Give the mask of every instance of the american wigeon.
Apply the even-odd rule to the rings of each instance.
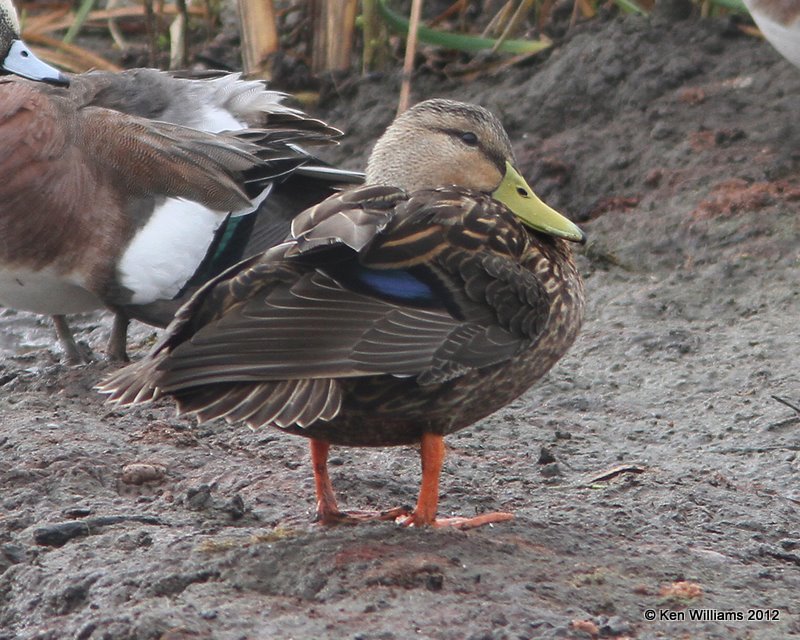
[[[0,305],[52,315],[69,362],[82,358],[63,315],[105,307],[117,312],[107,354],[114,359],[125,359],[127,326],[129,317],[165,327],[180,304],[201,284],[244,257],[257,254],[286,236],[292,216],[332,194],[341,182],[361,182],[362,174],[331,169],[318,162],[302,146],[330,143],[341,133],[280,103],[284,94],[267,90],[263,83],[242,80],[238,74],[204,74],[203,78],[181,77],[148,68],[115,73],[98,71],[68,76],[68,88],[6,79],[0,82],[0,173],[8,176],[12,162],[18,174],[0,186],[0,226],[8,236],[0,248]],[[169,180],[157,191],[147,181],[183,160],[179,146],[163,149],[163,166],[145,165],[143,159],[131,154],[136,117],[214,132],[259,128],[270,132],[259,136],[259,155],[269,166],[247,190],[251,201],[226,209],[215,208],[206,201],[174,196]],[[5,18],[0,24],[0,51],[9,41],[20,41],[9,0],[0,0]],[[105,126],[96,126],[102,109],[116,112],[116,117],[104,112]],[[101,202],[102,193],[112,191],[111,202]],[[125,180],[118,180],[119,166],[125,166]],[[193,178],[187,167],[181,179]],[[39,79],[58,80],[41,72]],[[191,161],[203,165],[202,157]]]
[[[800,3],[796,0],[743,0],[757,25],[765,37],[774,47],[781,54],[794,65],[800,68]]]
[[[396,119],[375,146],[367,167],[367,185],[331,198],[299,215],[292,224],[292,239],[236,266],[204,287],[178,313],[163,339],[145,359],[118,372],[100,386],[114,401],[125,406],[165,395],[175,396],[180,411],[205,420],[220,417],[258,427],[270,425],[310,439],[320,521],[329,524],[368,517],[339,511],[326,466],[329,445],[376,446],[421,443],[422,483],[416,508],[411,513],[395,509],[376,517],[399,516],[402,524],[469,527],[510,518],[510,514],[497,513],[471,518],[437,519],[438,482],[444,454],[443,436],[466,427],[517,398],[538,379],[569,349],[581,326],[584,304],[583,286],[569,244],[584,241],[582,231],[538,199],[516,169],[508,137],[496,117],[481,107],[441,99],[422,102]]]
[[[10,0],[0,0],[0,70],[34,80],[43,81],[48,81],[60,84],[68,84],[66,76],[58,70],[40,60],[20,38],[20,26],[17,13]]]

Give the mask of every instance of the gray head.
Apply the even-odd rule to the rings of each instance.
[[[49,82],[59,84],[69,84],[67,77],[56,69],[37,58],[20,37],[20,26],[16,10],[10,0],[0,0],[0,70],[33,80]]]

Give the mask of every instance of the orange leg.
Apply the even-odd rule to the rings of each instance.
[[[484,514],[470,518],[456,517],[436,519],[436,514],[438,505],[439,479],[445,453],[443,436],[435,434],[426,433],[422,435],[421,446],[422,479],[416,508],[409,514],[408,510],[402,507],[382,512],[343,512],[339,510],[327,468],[327,461],[330,444],[319,440],[311,439],[310,444],[317,502],[317,520],[320,524],[329,525],[380,520],[394,520],[404,526],[428,526],[441,527],[450,526],[461,529],[469,529],[492,523],[507,521],[513,518],[512,513],[496,512]]]
[[[438,503],[440,473],[444,459],[445,451],[443,436],[438,434],[424,433],[421,440],[421,454],[422,479],[416,508],[410,516],[398,518],[398,522],[405,526],[428,526],[441,527],[450,526],[461,529],[469,529],[492,523],[506,521],[514,518],[512,513],[496,512],[484,514],[472,518],[456,517],[437,519],[436,515]]]
[[[330,447],[329,443],[311,438],[310,443],[312,464],[313,468],[317,501],[316,520],[323,525],[329,525],[362,522],[372,520],[393,520],[400,516],[408,513],[407,509],[399,508],[384,512],[343,512],[339,510],[331,481],[327,469],[327,460]]]
[[[329,443],[311,438],[310,444],[317,502],[317,520],[323,524],[330,524],[332,519],[340,515],[334,492],[327,469],[327,460],[330,447]]]

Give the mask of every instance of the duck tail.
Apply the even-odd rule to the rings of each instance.
[[[121,407],[150,402],[160,397],[161,392],[156,383],[158,366],[162,358],[157,357],[153,358],[148,357],[140,361],[129,365],[117,371],[106,378],[102,382],[95,386],[96,390],[103,394],[107,395],[107,402]]]

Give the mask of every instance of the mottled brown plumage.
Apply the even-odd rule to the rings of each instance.
[[[479,107],[441,100],[423,102],[399,118],[376,145],[367,172],[368,185],[335,196],[296,217],[290,240],[237,266],[204,288],[179,313],[165,337],[146,359],[112,376],[102,387],[120,405],[144,401],[165,394],[175,396],[182,412],[195,414],[203,420],[219,417],[257,427],[271,425],[311,438],[321,521],[333,522],[348,518],[336,506],[325,467],[328,445],[381,446],[422,442],[423,484],[417,509],[404,517],[405,524],[435,524],[438,472],[442,459],[441,437],[468,426],[521,395],[562,356],[576,337],[583,316],[583,289],[566,240],[533,230],[495,196],[509,192],[500,187],[511,180],[513,157],[506,134],[493,116]],[[511,207],[526,209],[533,196],[521,178],[514,185]],[[583,239],[576,227],[561,217],[551,231],[574,240]]]

